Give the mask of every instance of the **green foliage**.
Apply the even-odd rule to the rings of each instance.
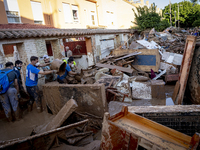
[[[162,28],[159,26],[163,25],[167,25],[166,21],[164,22],[161,21],[161,16],[157,13],[156,12],[156,8],[155,4],[149,8],[147,6],[141,7],[140,6],[135,9],[133,9],[133,10],[135,17],[135,21],[133,23],[138,26],[134,28],[136,28],[142,30],[156,28],[154,29],[159,30]]]
[[[158,31],[162,31],[166,29],[166,28],[170,26],[170,22],[169,24],[168,20],[162,20],[159,24],[158,28],[154,28]]]
[[[177,21],[178,19],[178,5],[179,4],[179,14],[180,26],[183,27],[193,27],[193,23],[195,19],[196,20],[200,19],[200,6],[199,4],[193,5],[193,3],[188,1],[184,1],[179,3],[177,5],[177,3],[175,3],[171,5],[172,25],[173,27],[175,24],[175,16]],[[163,17],[170,22],[170,15],[165,13],[170,13],[169,4],[167,7],[166,5],[164,9],[163,10]],[[174,11],[176,11],[176,17],[174,12]]]
[[[196,20],[195,20],[192,25],[195,27],[199,27],[200,25],[200,19]]]

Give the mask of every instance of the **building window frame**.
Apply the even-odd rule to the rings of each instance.
[[[18,1],[16,0],[12,0],[13,1],[11,5],[11,1],[9,4],[9,2],[7,2],[11,0],[5,0],[4,1],[4,5],[7,17],[8,24],[9,23],[21,23],[20,11],[19,10]],[[15,21],[10,21],[14,19]],[[14,7],[13,9],[13,5],[15,5]],[[13,19],[11,19],[12,17]]]
[[[44,24],[44,20],[42,7],[42,3],[41,2],[31,1],[30,1],[33,15],[34,24]],[[42,18],[39,17],[39,19],[35,19],[38,18],[36,14],[36,11],[35,13],[33,8],[36,7],[33,5],[38,5],[38,3],[41,7],[41,10],[38,9],[37,12],[40,11],[41,11],[42,15]]]
[[[72,11],[73,21],[77,23],[78,23],[80,19],[79,18],[79,14],[78,5],[72,5]]]

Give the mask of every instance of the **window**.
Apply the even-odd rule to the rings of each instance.
[[[15,46],[17,45],[13,44],[10,44],[12,45],[3,45],[4,55],[7,57],[13,57],[14,47]]]
[[[48,56],[53,56],[52,46],[51,45],[50,41],[46,41],[46,47]]]
[[[72,22],[72,18],[71,14],[70,5],[65,3],[61,3],[63,4],[64,16],[66,24],[67,23],[71,23]]]
[[[78,6],[72,5],[72,10],[74,22],[79,22],[78,11]]]
[[[43,16],[42,7],[40,2],[35,2],[31,1],[31,5],[33,14],[34,22],[36,24],[42,24],[43,22]]]
[[[19,23],[21,22],[19,13],[19,9],[18,5],[17,0],[4,0],[4,4],[7,16],[8,22],[9,23]]]

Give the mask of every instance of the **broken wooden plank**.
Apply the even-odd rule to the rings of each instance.
[[[133,71],[133,69],[126,68],[112,65],[103,64],[97,63],[96,66],[99,67],[107,68],[111,69],[115,69],[128,73],[132,73]]]
[[[48,131],[49,130],[55,129],[61,126],[68,117],[75,111],[78,106],[75,100],[74,99],[70,99],[70,100],[66,102],[66,103],[59,112],[47,126],[46,130]]]
[[[178,81],[177,80],[174,90],[172,97],[173,102],[174,102],[175,104],[176,100],[180,87],[180,82]]]
[[[196,43],[196,38],[198,37],[194,36],[188,36],[186,40],[186,41],[183,57],[182,63],[180,71],[179,82],[181,83],[179,92],[178,93],[177,100],[175,104],[182,104],[184,95],[185,93],[185,91],[187,83],[190,70],[193,57],[195,45]]]
[[[136,52],[129,54],[125,56],[121,57],[117,59],[115,59],[115,61],[127,58],[133,56],[143,53],[141,52]]]
[[[83,125],[88,122],[88,119],[87,119],[83,121],[82,121],[59,128],[55,129],[42,133],[37,134],[32,136],[27,137],[23,139],[18,140],[18,139],[12,142],[8,142],[5,144],[0,146],[0,149],[8,150],[12,149],[17,150],[24,150],[33,149],[42,150],[46,150],[50,149],[51,146],[57,135],[67,130],[70,130],[76,127]]]

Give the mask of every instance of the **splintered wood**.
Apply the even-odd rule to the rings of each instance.
[[[194,36],[188,36],[186,41],[185,48],[183,56],[183,59],[181,67],[179,76],[179,80],[177,82],[181,83],[180,84],[179,90],[178,88],[177,90],[178,85],[176,86],[173,97],[175,102],[175,104],[182,104],[184,95],[185,93],[186,86],[187,84],[188,78],[190,71],[190,69],[193,57],[195,45],[196,43],[196,37]],[[177,92],[178,91],[180,92]]]

